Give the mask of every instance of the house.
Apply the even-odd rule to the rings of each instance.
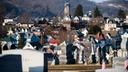
[[[79,23],[80,22],[80,18],[76,16],[75,16],[73,20],[74,23]]]
[[[92,18],[93,14],[92,10],[91,12],[90,10],[87,14],[88,17]]]
[[[106,23],[104,27],[104,30],[109,31],[116,29],[117,25],[114,23]]]
[[[90,21],[92,19],[85,14],[82,18],[83,21]]]
[[[40,17],[37,21],[37,24],[47,24],[49,20],[48,18],[42,17],[41,19]]]
[[[128,24],[128,15],[126,15],[126,20],[123,22],[126,23]]]
[[[20,27],[26,28],[31,27],[35,25],[32,23],[20,23],[18,24],[19,26]]]
[[[126,19],[128,19],[128,15],[126,15]]]
[[[100,26],[104,25],[104,19],[102,17],[98,17],[96,18],[92,18],[90,22],[89,21],[89,25],[96,25]]]
[[[6,24],[6,23],[15,21],[12,19],[4,19],[3,26],[7,25]]]
[[[120,19],[116,17],[115,19],[114,17],[115,22],[118,22],[119,24],[120,20]]]

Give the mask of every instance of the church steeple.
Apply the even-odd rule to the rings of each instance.
[[[64,16],[69,16],[70,12],[69,1],[70,0],[65,0],[64,9]]]

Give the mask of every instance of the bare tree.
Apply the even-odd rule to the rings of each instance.
[[[22,23],[29,23],[31,18],[31,14],[26,12],[22,13],[18,18],[18,21]]]

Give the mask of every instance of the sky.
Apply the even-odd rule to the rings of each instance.
[[[107,0],[89,0],[91,1],[95,1],[93,2],[99,3],[105,1],[109,1]]]

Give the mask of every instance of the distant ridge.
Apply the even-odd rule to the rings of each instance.
[[[34,17],[50,17],[63,15],[63,9],[65,1],[66,0],[1,0],[0,2],[4,4],[5,5],[6,5],[7,10],[6,14],[7,12],[7,17],[12,18],[22,14],[22,13],[26,12],[31,14],[33,18]],[[84,8],[83,7],[84,13],[86,13],[91,10],[93,10],[97,5],[103,13],[107,13],[111,15],[116,14],[115,12],[117,12],[120,8],[126,10],[124,11],[128,11],[128,1],[126,0],[114,0],[108,1],[101,3],[97,4],[91,1],[87,0],[69,0],[70,6],[71,15],[73,15],[75,9],[78,4],[81,4]]]

